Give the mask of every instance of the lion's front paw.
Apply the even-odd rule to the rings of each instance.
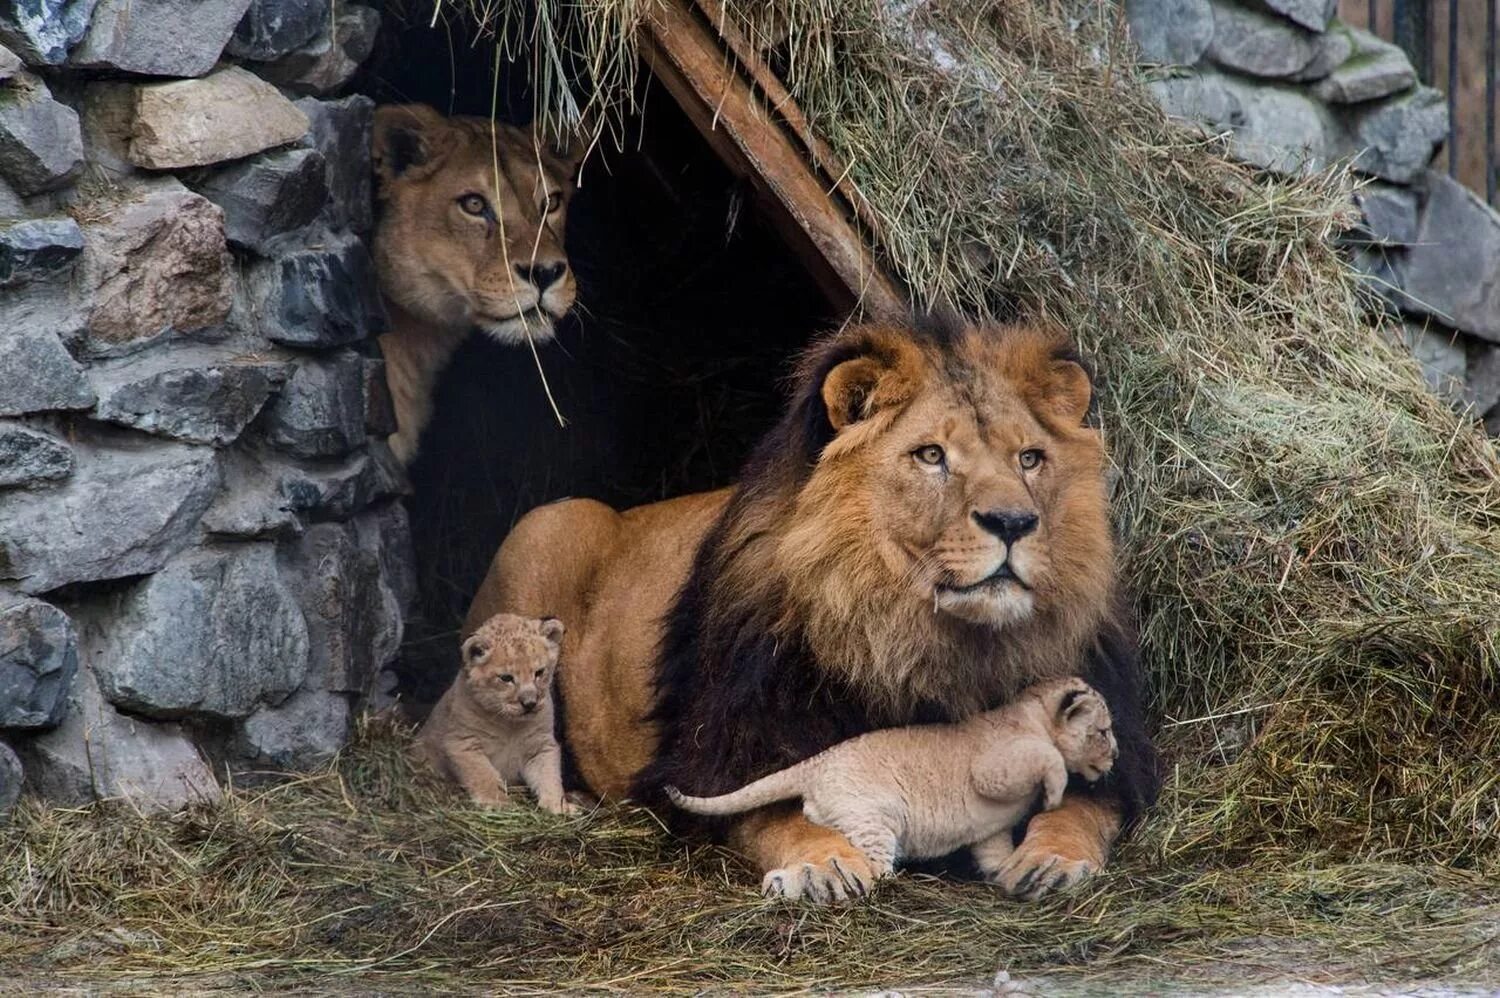
[[[767,897],[779,897],[795,900],[804,898],[819,903],[841,902],[865,895],[877,877],[866,860],[846,856],[829,858],[818,862],[808,862],[770,870],[762,880],[762,894]]]
[[[1043,846],[1033,845],[1023,842],[995,871],[986,871],[986,880],[999,886],[1012,896],[1028,900],[1036,900],[1050,893],[1070,888],[1098,872],[1099,866],[1094,860],[1071,858]]]

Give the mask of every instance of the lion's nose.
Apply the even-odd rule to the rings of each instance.
[[[1009,545],[1034,531],[1038,523],[1038,517],[1034,512],[1014,510],[994,510],[985,512],[976,511],[972,514],[975,521],[980,527],[1003,540]]]
[[[567,269],[567,263],[560,261],[550,263],[524,264],[516,264],[515,268],[518,274],[525,280],[531,283],[539,293],[544,291],[562,277]]]

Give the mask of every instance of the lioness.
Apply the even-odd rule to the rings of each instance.
[[[397,422],[388,444],[404,464],[415,458],[422,432],[431,417],[434,383],[468,333],[476,327],[505,344],[547,340],[553,335],[553,323],[573,307],[577,287],[562,246],[567,208],[583,149],[580,143],[558,152],[529,131],[477,117],[446,118],[423,104],[381,106],[376,110],[372,148],[379,212],[372,248],[381,291],[390,322],[389,331],[379,337]]]
[[[1013,828],[1025,818],[1041,789],[1043,810],[1058,808],[1072,772],[1094,782],[1111,770],[1117,749],[1106,704],[1098,693],[1076,677],[1035,684],[1010,703],[952,724],[883,729],[858,736],[729,793],[712,797],[688,796],[672,785],[664,790],[675,805],[698,815],[729,816],[799,797],[804,815],[812,822],[838,830],[865,855],[878,879],[891,875],[898,858],[934,859],[975,843],[989,855],[1011,852]],[[785,879],[798,872],[774,869],[763,876],[763,893],[783,895]]]
[[[1034,681],[1078,674],[1106,696],[1121,754],[1109,778],[1069,792],[1060,808],[1034,816],[1015,851],[976,852],[981,872],[1013,893],[1030,897],[1073,882],[1101,866],[1119,829],[1153,799],[1158,785],[1155,753],[1145,733],[1135,649],[1119,612],[1101,433],[1086,423],[1093,388],[1065,335],[1034,326],[911,325],[852,326],[814,345],[803,358],[786,414],[758,445],[736,487],[616,512],[595,501],[572,500],[538,508],[519,521],[497,554],[470,610],[467,629],[499,610],[565,617],[564,734],[582,777],[595,793],[660,802],[665,784],[724,792],[870,730],[914,723],[952,722],[1008,701]],[[830,901],[857,893],[874,878],[870,863],[841,833],[810,823],[794,805],[752,812],[723,831],[760,871],[787,870],[784,893]]]

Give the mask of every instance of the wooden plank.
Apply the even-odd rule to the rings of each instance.
[[[733,171],[747,179],[768,208],[772,220],[838,309],[894,318],[907,312],[906,299],[894,281],[883,271],[855,227],[797,145],[765,106],[712,30],[684,0],[668,0],[655,8],[640,41],[650,68],[716,152]]]

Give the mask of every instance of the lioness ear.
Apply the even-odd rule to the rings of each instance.
[[[555,644],[560,644],[565,630],[562,621],[554,617],[547,617],[542,619],[540,626],[540,632],[544,638]]]
[[[452,125],[434,109],[424,104],[383,105],[375,110],[372,146],[372,161],[378,178],[383,186],[401,177],[416,179],[430,175],[440,169],[452,147]]]

